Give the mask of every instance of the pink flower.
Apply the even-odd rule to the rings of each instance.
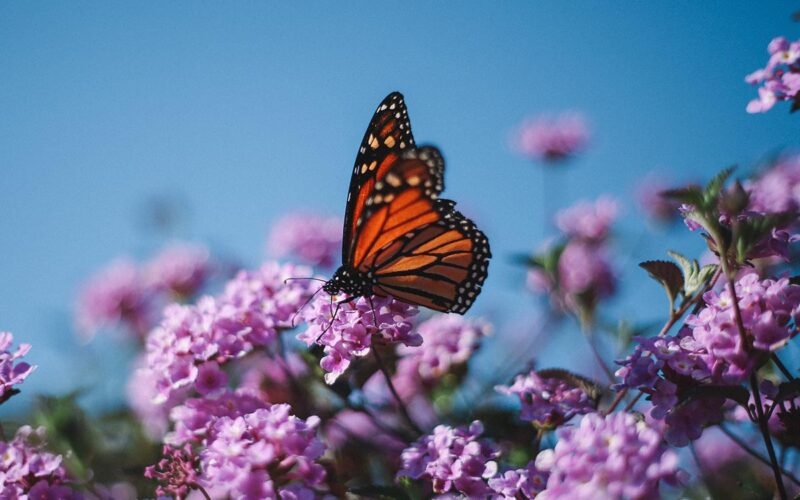
[[[374,341],[385,345],[399,343],[411,346],[416,346],[422,344],[422,337],[416,333],[412,333],[412,325],[410,319],[418,313],[418,308],[389,297],[372,297],[371,301],[363,296],[348,302],[346,296],[340,294],[338,303],[332,303],[331,298],[327,296],[318,296],[303,312],[303,318],[310,326],[296,337],[310,346],[316,344],[323,346],[325,355],[319,363],[325,372],[325,381],[330,385],[344,372],[355,359],[367,356],[370,352]]]
[[[528,119],[519,127],[514,145],[520,153],[533,160],[539,160],[553,163],[567,158],[579,152],[585,148],[589,138],[589,131],[584,118],[580,113],[568,112],[557,116],[543,116],[533,119]]]
[[[511,386],[497,386],[496,390],[501,393],[517,396],[522,406],[520,418],[531,422],[538,427],[551,428],[558,427],[577,415],[595,412],[595,404],[591,397],[582,389],[572,385],[560,378],[541,376],[533,370],[529,373],[518,375]]]
[[[568,237],[575,238],[591,242],[599,242],[605,240],[609,233],[611,225],[617,218],[619,210],[618,203],[610,197],[602,196],[593,203],[588,201],[581,201],[570,207],[560,211],[556,215],[556,226]]]
[[[173,296],[177,298],[187,298],[196,294],[205,284],[213,272],[210,256],[208,249],[201,245],[178,242],[168,246],[146,264],[143,271],[145,281],[156,290],[169,292]]]
[[[284,216],[275,223],[268,239],[268,247],[271,253],[278,257],[287,257],[291,259],[297,259],[308,264],[325,268],[331,268],[338,260],[338,256],[341,251],[343,221],[337,217],[328,217],[310,213],[298,212]]]
[[[20,344],[16,351],[10,351],[13,340],[12,334],[8,332],[0,332],[0,403],[5,401],[19,391],[13,387],[20,384],[36,369],[36,365],[31,365],[25,362],[19,361],[31,348],[30,344]]]
[[[777,37],[771,41],[768,47],[770,57],[765,68],[756,71],[746,76],[745,81],[752,85],[761,85],[758,89],[759,97],[749,102],[747,106],[747,113],[762,113],[768,111],[779,101],[795,100],[800,90],[800,40],[791,43],[783,37]]]
[[[83,498],[78,494],[65,486],[71,482],[63,465],[61,455],[57,455],[44,451],[44,427],[34,429],[27,425],[19,428],[11,442],[0,442],[0,498],[55,498],[74,499]]]
[[[672,187],[666,182],[655,175],[651,174],[644,178],[636,187],[636,197],[639,208],[645,212],[652,220],[662,223],[668,223],[677,219],[679,215],[678,208],[678,203],[662,195],[662,192]]]
[[[122,258],[114,261],[94,275],[83,286],[79,295],[76,310],[76,320],[79,331],[89,339],[99,330],[105,327],[125,326],[138,336],[143,336],[153,323],[153,299],[151,291],[146,285],[136,264],[127,258]]]
[[[494,477],[497,471],[497,465],[494,460],[499,454],[495,445],[486,440],[477,439],[483,432],[483,426],[479,421],[475,421],[467,428],[453,428],[443,425],[436,426],[432,434],[422,437],[401,453],[402,467],[397,476],[430,481],[434,492],[439,494],[453,492],[459,492],[471,498],[484,497],[492,492],[486,482],[490,478]]]

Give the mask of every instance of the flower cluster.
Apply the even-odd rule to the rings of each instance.
[[[256,271],[242,271],[228,283],[221,296],[201,298],[196,305],[171,305],[165,308],[162,323],[150,332],[146,340],[147,367],[154,375],[156,387],[156,402],[165,402],[172,393],[193,385],[199,394],[211,393],[225,386],[225,374],[219,370],[218,365],[273,342],[281,329],[290,327],[292,316],[310,295],[308,282],[298,280],[286,281],[290,276],[309,275],[310,269],[268,262]]]
[[[556,162],[572,156],[585,148],[589,138],[589,130],[585,119],[580,113],[569,112],[556,116],[542,116],[535,119],[526,120],[519,128],[514,143],[515,148],[522,154],[531,159],[549,162]]]
[[[739,383],[748,376],[754,365],[757,351],[768,352],[774,351],[786,344],[795,330],[790,324],[800,313],[800,286],[790,285],[788,278],[760,280],[756,273],[748,273],[737,281],[734,288],[745,332],[743,337],[738,330],[730,287],[726,287],[720,294],[710,290],[703,296],[706,306],[699,313],[688,318],[687,324],[692,326],[692,337],[696,343],[696,349],[703,353],[701,357],[714,378],[727,383]]]
[[[31,346],[28,344],[20,344],[18,348],[12,352],[11,347],[13,340],[12,334],[8,332],[0,332],[0,404],[19,391],[13,387],[20,384],[37,368],[35,366],[19,360],[30,350]]]
[[[489,495],[492,491],[485,481],[494,477],[497,471],[497,464],[494,460],[500,453],[489,441],[477,439],[483,432],[483,426],[479,421],[475,421],[467,428],[454,428],[443,425],[437,426],[430,435],[424,436],[403,451],[401,456],[402,467],[397,476],[430,481],[434,492],[440,494],[452,492],[459,492],[471,498]]]
[[[536,468],[535,462],[531,461],[525,468],[506,471],[502,474],[490,479],[488,483],[491,489],[504,499],[533,499],[545,489],[549,474]]]
[[[536,468],[549,474],[546,488],[537,498],[545,499],[568,498],[582,499],[599,498],[623,498],[638,499],[657,498],[661,482],[675,486],[681,480],[677,454],[667,449],[659,432],[631,414],[619,412],[604,417],[598,414],[587,414],[576,427],[562,427],[558,432],[558,440],[554,449],[541,452],[536,459]]]
[[[517,396],[522,406],[520,418],[544,429],[551,429],[561,425],[577,415],[595,412],[595,402],[584,389],[569,383],[565,378],[554,376],[548,376],[546,372],[538,373],[532,370],[530,373],[518,375],[511,386],[499,386],[495,388],[498,392]]]
[[[89,338],[102,328],[123,325],[138,337],[143,337],[156,322],[158,308],[171,300],[191,298],[202,289],[215,272],[215,267],[206,248],[200,245],[185,243],[174,243],[166,247],[149,261],[140,266],[130,258],[119,258],[92,276],[82,287],[76,304],[76,321],[79,332]]]
[[[469,320],[456,313],[436,316],[419,324],[415,330],[425,341],[421,347],[398,346],[397,352],[401,356],[397,365],[397,377],[416,380],[420,383],[430,383],[466,364],[479,345],[482,338],[491,332],[491,326],[483,320]]]
[[[662,194],[672,187],[663,179],[656,175],[652,174],[642,180],[636,187],[636,200],[639,207],[653,221],[666,224],[674,221],[680,215],[678,210],[679,204],[674,200]]]
[[[328,217],[316,214],[300,212],[290,214],[281,218],[274,224],[268,239],[268,247],[270,252],[277,257],[291,256],[311,265],[326,268],[332,267],[337,261],[342,241],[342,221],[337,217]]]
[[[192,442],[200,442],[204,439],[216,420],[223,417],[234,418],[250,413],[260,408],[264,408],[268,405],[257,397],[243,390],[232,391],[227,390],[214,397],[189,398],[182,404],[170,409],[170,419],[174,424],[174,429],[164,437],[164,442],[173,446],[177,446]]]
[[[181,448],[174,448],[168,445],[163,446],[162,451],[163,458],[155,465],[146,467],[143,475],[147,478],[156,480],[159,484],[156,488],[156,494],[160,497],[172,495],[178,498],[185,498],[191,489],[199,488],[198,475],[199,459],[194,453],[191,446],[187,444]]]
[[[796,100],[800,90],[800,40],[792,42],[783,37],[776,37],[768,45],[769,60],[766,66],[746,76],[745,81],[750,84],[759,86],[758,91],[759,97],[749,102],[746,109],[750,113],[762,113],[768,111],[779,101]]]
[[[552,301],[558,308],[589,313],[593,310],[599,300],[609,297],[616,291],[616,278],[607,257],[607,240],[611,225],[618,213],[618,207],[615,201],[606,197],[601,197],[595,203],[581,202],[556,214],[557,225],[562,231],[562,243],[553,246],[547,255],[535,258],[540,263],[531,268],[528,275],[528,286],[533,292],[550,294]]]
[[[214,497],[253,498],[314,498],[317,490],[324,485],[326,470],[317,462],[326,449],[316,435],[319,418],[313,416],[303,420],[291,414],[289,405],[280,404],[257,410],[239,417],[221,417],[214,423],[211,435],[200,455],[202,472],[200,480]]]
[[[29,426],[21,426],[11,442],[0,442],[0,497],[13,499],[41,498],[77,499],[82,497],[68,486],[70,482],[65,468],[62,463],[62,457],[43,450],[44,428],[34,429]]]
[[[326,373],[325,380],[330,385],[345,372],[353,360],[368,355],[374,343],[385,344],[401,343],[414,346],[422,344],[422,337],[413,331],[410,319],[418,313],[417,308],[389,297],[358,298],[350,301],[346,296],[335,304],[330,297],[319,296],[303,311],[303,318],[310,326],[297,337],[309,346],[316,344],[323,345],[325,355],[319,364]]]

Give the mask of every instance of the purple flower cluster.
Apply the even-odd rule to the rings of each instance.
[[[613,199],[607,196],[602,196],[593,202],[587,201],[580,201],[572,206],[562,210],[556,214],[556,226],[569,238],[574,238],[586,242],[602,242],[608,237],[612,224],[617,218],[619,211],[618,203]]]
[[[746,188],[750,195],[749,209],[759,213],[775,213],[800,210],[800,154],[788,154],[780,157],[763,172],[760,176],[746,184]]]
[[[341,301],[335,304],[328,296],[318,296],[303,312],[303,318],[310,326],[297,337],[309,346],[316,344],[323,346],[325,355],[319,363],[325,372],[325,381],[330,385],[347,369],[353,360],[369,354],[374,342],[386,345],[400,343],[415,346],[422,344],[422,336],[413,332],[410,319],[418,313],[417,308],[389,297],[358,298],[351,301],[346,301],[347,297],[339,295]]]
[[[759,97],[749,102],[747,106],[747,113],[763,113],[772,108],[777,102],[795,99],[800,91],[800,40],[789,42],[785,37],[776,37],[768,45],[769,60],[765,68],[757,70],[746,76],[745,81],[750,84],[759,86],[758,91]]]
[[[170,412],[170,419],[174,424],[174,429],[164,437],[164,442],[169,445],[178,446],[188,443],[197,443],[203,441],[216,420],[223,417],[234,418],[250,413],[258,409],[269,406],[256,396],[240,389],[236,391],[227,390],[214,397],[190,398],[180,405],[174,407]]]
[[[557,251],[557,263],[554,269],[543,267],[531,267],[527,280],[529,288],[536,293],[549,293],[556,308],[574,310],[591,310],[599,300],[612,296],[616,289],[616,278],[607,256],[607,240],[611,226],[618,213],[618,204],[608,197],[601,197],[595,203],[581,202],[558,213],[556,217],[557,224],[563,233],[561,239],[564,243],[550,251]]]
[[[143,336],[152,324],[153,311],[152,298],[144,284],[139,269],[131,259],[122,258],[114,261],[91,277],[84,285],[80,293],[76,309],[76,319],[78,330],[89,339],[101,328],[122,324],[129,328],[132,333],[138,336]]]
[[[200,455],[202,471],[200,481],[214,497],[251,498],[316,498],[318,489],[324,485],[326,474],[324,467],[317,462],[326,450],[316,433],[320,418],[313,416],[303,420],[291,414],[289,405],[279,404],[236,417],[222,417],[214,422],[210,437]]]
[[[207,282],[214,270],[208,249],[201,245],[182,242],[177,242],[166,247],[144,266],[143,273],[146,285],[156,290],[165,292],[177,299],[183,299],[191,297],[199,291]]]
[[[221,296],[201,298],[196,305],[170,305],[165,309],[162,323],[150,332],[146,340],[147,367],[153,374],[156,386],[155,403],[166,402],[172,394],[192,385],[199,394],[209,394],[226,386],[226,377],[218,365],[274,342],[281,329],[290,327],[291,317],[310,296],[309,283],[299,280],[285,281],[288,277],[310,275],[310,269],[268,262],[256,271],[242,271],[228,283]]]
[[[437,426],[431,434],[424,436],[403,451],[401,456],[402,467],[396,476],[430,481],[434,492],[440,494],[452,492],[459,492],[471,498],[489,495],[492,491],[486,481],[497,474],[497,463],[493,460],[499,456],[499,452],[495,446],[488,441],[477,439],[483,432],[483,426],[479,421],[475,421],[467,428],[453,428],[443,425]]]
[[[546,489],[536,498],[545,499],[570,498],[578,499],[611,498],[646,499],[659,497],[659,487],[661,483],[676,485],[681,480],[677,454],[667,449],[659,432],[631,414],[619,412],[604,417],[598,414],[587,414],[576,427],[562,427],[558,432],[558,440],[554,449],[542,451],[537,457],[535,463],[537,470],[549,473]]]
[[[533,499],[545,489],[549,475],[549,473],[536,468],[534,461],[531,461],[527,466],[521,469],[510,470],[489,480],[488,483],[491,489],[502,498],[507,499]]]
[[[0,403],[4,402],[16,392],[14,386],[20,384],[36,369],[36,365],[31,365],[23,361],[19,361],[31,348],[30,344],[20,344],[18,348],[12,352],[11,347],[13,340],[13,335],[8,332],[0,332]]]
[[[679,213],[678,209],[679,205],[677,202],[663,195],[663,192],[673,187],[663,179],[656,175],[652,174],[645,178],[637,185],[635,194],[638,206],[652,220],[659,223],[669,223],[674,221],[678,217]]]
[[[44,499],[55,498],[68,500],[83,498],[66,485],[70,483],[67,472],[62,463],[62,457],[43,450],[44,428],[33,429],[29,426],[22,426],[18,430],[13,440],[9,442],[0,442],[0,498],[19,499],[32,498],[40,498]]]
[[[129,258],[117,259],[91,277],[82,287],[76,304],[76,322],[78,331],[89,340],[99,329],[121,325],[138,337],[143,337],[155,324],[159,307],[171,300],[190,298],[199,292],[212,276],[215,268],[205,247],[187,243],[174,243],[166,247],[149,261],[140,266]]]
[[[482,338],[490,333],[491,329],[490,325],[484,321],[467,319],[458,314],[441,314],[433,317],[419,324],[415,330],[425,340],[421,347],[398,346],[397,352],[401,357],[397,365],[397,376],[416,379],[423,383],[435,381],[455,368],[466,364],[479,345]]]
[[[693,327],[692,334],[697,350],[705,353],[702,357],[713,377],[728,383],[739,383],[748,376],[755,362],[755,351],[772,352],[785,345],[794,333],[794,328],[789,324],[800,315],[800,286],[790,285],[788,278],[760,280],[756,273],[749,273],[740,278],[734,285],[745,333],[745,345],[738,330],[733,304],[733,299],[728,286],[720,293],[709,291],[703,296],[706,306],[696,316],[691,314],[686,323]]]
[[[561,378],[543,376],[532,370],[530,373],[518,375],[511,386],[497,386],[496,390],[501,393],[517,396],[522,406],[520,418],[533,423],[537,427],[545,429],[552,429],[565,423],[576,415],[590,413],[595,411],[595,404],[591,397],[582,389],[571,384]]]
[[[324,268],[330,268],[336,263],[341,249],[342,237],[342,220],[337,217],[328,217],[317,214],[300,212],[287,215],[278,220],[273,227],[268,239],[268,250],[277,257],[284,257],[297,258],[308,264]]]
[[[583,115],[573,112],[569,112],[556,116],[541,116],[537,118],[526,120],[519,128],[513,145],[520,153],[533,160],[539,161],[554,162],[571,157],[585,148],[589,138],[589,130]]]

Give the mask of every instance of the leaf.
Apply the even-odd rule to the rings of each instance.
[[[678,295],[682,292],[684,284],[684,277],[679,267],[673,262],[656,260],[658,261],[648,261],[642,262],[638,265],[648,272],[652,278],[661,283],[667,292],[671,307]]]
[[[693,259],[691,260],[676,251],[668,251],[667,254],[677,261],[680,265],[683,271],[684,280],[683,293],[688,297],[693,295],[704,286],[707,281],[713,274],[716,270],[717,266],[712,264],[707,265],[700,268],[698,261]]]
[[[537,370],[536,374],[543,378],[562,380],[572,386],[579,388],[591,398],[592,398],[596,406],[599,400],[600,392],[600,385],[592,380],[563,369],[554,368],[550,369]]]
[[[699,206],[703,204],[703,192],[698,186],[689,186],[680,188],[666,190],[658,193],[663,197],[672,199],[692,205]]]
[[[712,208],[719,196],[725,183],[728,179],[735,169],[735,167],[728,167],[717,174],[706,186],[703,193],[703,201],[702,206],[705,208]]]
[[[756,214],[749,216],[746,220],[740,221],[737,227],[736,244],[737,258],[738,262],[744,262],[748,258],[751,251],[777,228],[784,227],[797,218],[797,214],[790,212],[781,212],[783,213],[765,214],[767,215]]]

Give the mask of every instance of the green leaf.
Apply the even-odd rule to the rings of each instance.
[[[688,186],[686,187],[666,190],[659,193],[663,197],[673,199],[685,203],[697,206],[702,205],[704,200],[703,196],[703,192],[699,186]]]
[[[670,307],[672,308],[678,295],[682,292],[684,285],[684,277],[678,265],[668,261],[663,261],[658,260],[654,261],[646,261],[639,264],[639,266],[647,271],[651,277],[662,284],[666,291],[670,302]]]
[[[715,271],[717,266],[712,264],[704,266],[700,268],[698,261],[693,259],[689,259],[676,251],[668,251],[667,254],[678,262],[683,272],[684,281],[683,288],[683,292],[685,296],[689,297],[693,295],[702,288]]]
[[[774,229],[784,227],[797,218],[797,214],[790,212],[784,212],[782,213],[769,214],[763,215],[759,214],[753,215],[742,221],[737,225],[736,244],[736,255],[737,261],[741,263],[746,261],[754,247],[771,234]]]
[[[703,201],[702,206],[705,208],[713,208],[716,204],[716,202],[726,182],[735,169],[735,167],[728,167],[717,174],[706,186],[703,193]]]

